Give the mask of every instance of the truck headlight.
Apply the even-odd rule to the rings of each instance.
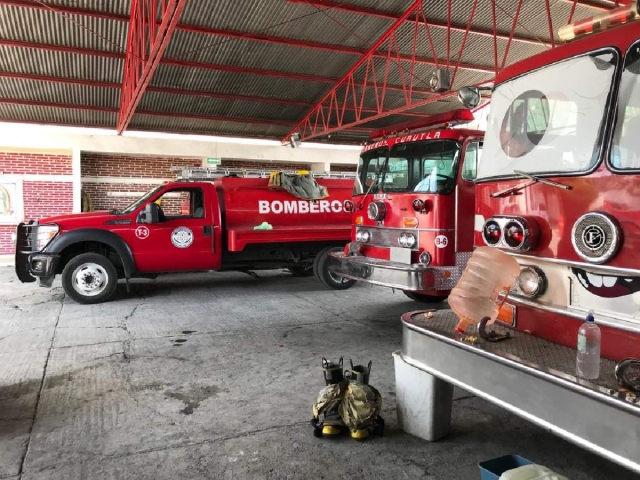
[[[358,230],[356,234],[356,241],[363,243],[368,243],[371,239],[371,235],[369,231],[365,230]]]
[[[398,244],[402,247],[411,248],[415,246],[416,242],[416,238],[413,234],[404,232],[402,233],[401,233],[398,239]]]
[[[36,240],[35,244],[36,248],[36,251],[42,251],[51,241],[55,237],[59,231],[58,225],[52,224],[46,224],[44,225],[38,225],[36,229]]]
[[[547,280],[542,270],[537,267],[531,266],[527,266],[522,268],[517,280],[518,287],[522,294],[530,298],[534,298],[540,296],[545,292],[547,285]]]

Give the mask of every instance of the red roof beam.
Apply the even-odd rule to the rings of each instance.
[[[345,3],[340,1],[330,0],[288,0],[289,2],[315,6],[318,8],[342,11],[363,16],[368,16],[380,18],[387,20],[397,20],[402,15],[397,13]],[[431,19],[427,19],[428,27],[458,31],[464,33],[467,27],[466,25],[450,25],[446,22]],[[514,41],[548,47],[550,44],[539,39],[514,35],[513,40]],[[470,33],[487,37],[494,38],[493,31],[477,28],[470,28]],[[498,33],[494,37],[507,40],[510,38],[508,33]],[[586,0],[579,0],[580,4]],[[564,0],[568,2],[574,0]]]
[[[131,11],[124,69],[120,109],[117,125],[117,131],[120,135],[127,127],[169,43],[180,16],[186,4],[186,0],[163,0],[159,2],[161,18],[160,25],[156,24],[156,9],[158,5],[157,0],[132,0]]]
[[[234,101],[244,101],[258,103],[274,104],[288,106],[312,107],[315,103],[274,97],[264,97],[232,94],[195,90],[190,90],[177,88],[155,87],[147,87],[147,92],[166,94],[192,96],[207,98],[215,98]],[[0,71],[0,78],[11,78],[21,80],[37,81],[86,86],[100,88],[106,88],[117,89],[121,88],[121,84],[117,83],[59,77],[9,72]],[[407,113],[406,115],[412,117],[423,117],[418,113]],[[362,109],[367,113],[374,113],[375,109]]]
[[[177,24],[175,29],[180,31],[231,38],[241,40],[245,40],[304,48],[328,51],[352,55],[364,55],[365,50],[353,47],[274,36],[257,33],[251,33],[205,27],[193,25]],[[47,6],[41,3],[33,3],[28,0],[0,0],[0,4],[6,4],[20,7],[47,10],[53,10],[63,13],[89,16],[118,21],[129,21],[128,17],[112,13],[75,7],[68,7],[55,5]],[[459,68],[492,73],[493,71],[490,67],[472,64],[461,64]],[[428,58],[415,57],[415,61],[420,64],[435,65],[436,62]],[[414,59],[409,55],[400,55],[401,59],[408,61]],[[385,57],[384,52],[376,52],[375,56],[380,58]],[[453,30],[465,30],[464,27],[452,27]],[[429,26],[441,26],[446,24],[436,23]],[[535,44],[545,44],[536,39]],[[505,39],[510,37],[506,34]],[[514,37],[515,41],[519,37]]]
[[[302,81],[306,81],[330,84],[334,84],[338,80],[337,78],[272,70],[241,67],[230,65],[214,64],[193,62],[164,58],[159,63],[163,65],[175,66],[189,68],[197,68],[236,73],[264,76]],[[75,47],[68,47],[55,45],[13,40],[0,39],[0,46],[7,46],[19,48],[30,48],[51,51],[62,52],[107,58],[123,59],[124,55],[117,53],[98,50]],[[432,96],[433,92],[428,89],[423,89],[413,88],[414,93]],[[403,86],[387,85],[387,90],[404,92]],[[356,87],[362,87],[364,83],[356,83]]]

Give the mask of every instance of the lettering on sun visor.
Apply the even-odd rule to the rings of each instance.
[[[339,213],[343,211],[343,203],[338,200],[328,201],[330,200],[321,200],[314,202],[301,200],[295,201],[272,201],[260,200],[258,203],[259,214],[297,214],[320,213]]]

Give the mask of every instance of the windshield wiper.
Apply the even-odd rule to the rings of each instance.
[[[536,183],[541,183],[552,186],[560,188],[566,190],[570,190],[573,188],[571,186],[556,182],[534,175],[530,173],[518,170],[514,170],[513,173],[530,179],[531,181],[517,185],[501,191],[491,194],[491,197],[495,198],[497,197],[501,197],[513,194],[527,187]]]
[[[113,209],[109,211],[109,214],[114,215],[120,215],[123,213],[119,210],[117,209]]]
[[[376,173],[376,176],[374,180],[363,197],[361,201],[358,206],[358,210],[361,210],[363,206],[366,199],[370,193],[373,187],[377,185],[379,179],[382,172],[382,169]]]

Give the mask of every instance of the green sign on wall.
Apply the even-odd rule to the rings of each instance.
[[[221,158],[217,157],[207,157],[206,160],[206,165],[207,167],[212,166],[216,166],[221,165]]]

